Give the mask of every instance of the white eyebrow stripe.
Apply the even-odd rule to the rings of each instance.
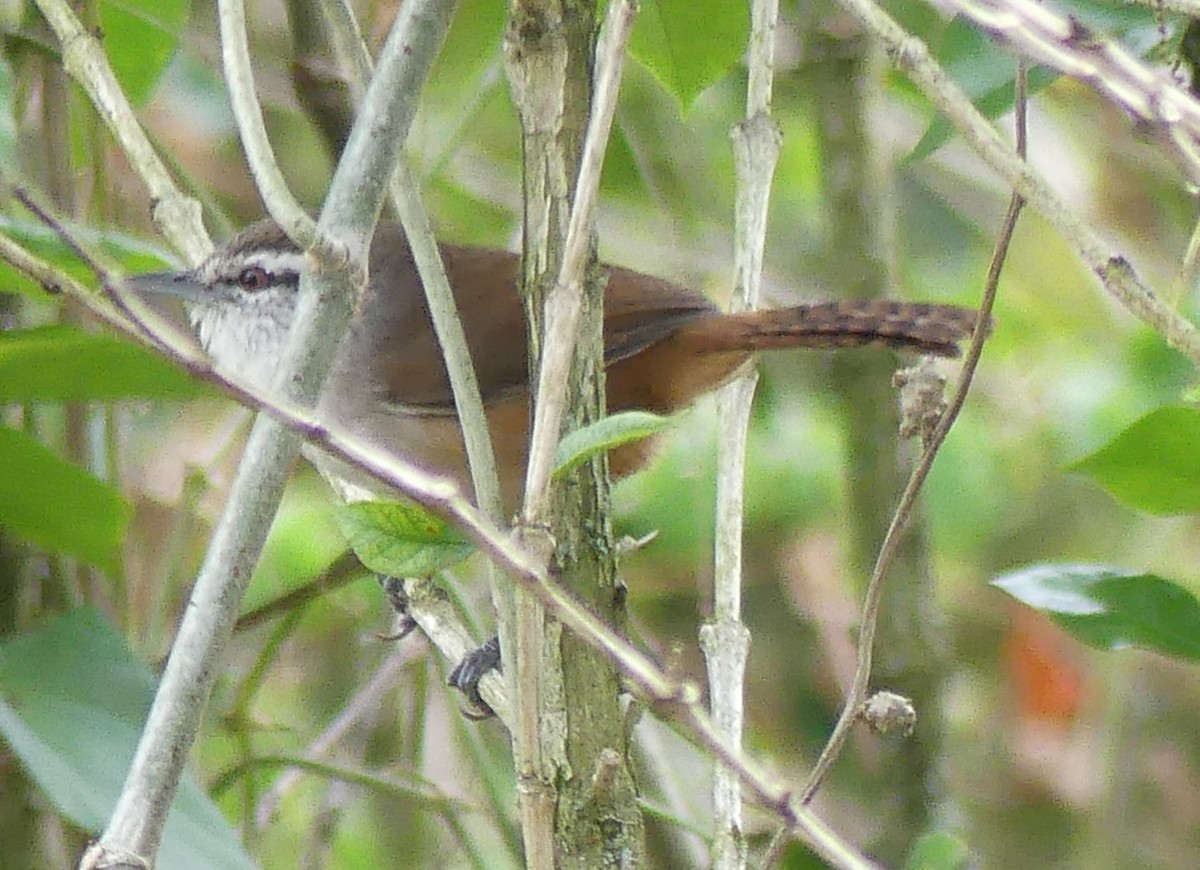
[[[292,251],[260,251],[246,255],[244,262],[245,267],[259,267],[272,274],[277,275],[288,273],[299,275],[305,270],[306,260],[304,253]]]

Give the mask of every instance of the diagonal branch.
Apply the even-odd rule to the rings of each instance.
[[[481,515],[451,481],[433,475],[317,420],[310,412],[285,398],[271,397],[256,387],[240,384],[236,377],[215,370],[189,339],[185,339],[126,294],[117,294],[119,299],[133,302],[129,318],[115,311],[70,278],[32,256],[0,234],[0,256],[55,292],[68,293],[116,329],[161,351],[199,379],[218,385],[243,405],[270,416],[329,453],[418,502],[454,524],[485,553],[522,584],[576,634],[615,663],[641,695],[655,703],[663,714],[673,713],[695,740],[737,774],[755,800],[777,816],[789,831],[838,868],[868,868],[872,865],[800,803],[780,779],[743,754],[741,748],[733,746],[705,713],[698,688],[671,675],[559,588],[540,562],[519,548],[508,534]],[[152,340],[139,324],[147,324],[155,334]]]
[[[80,866],[132,866],[154,858],[183,767],[196,737],[211,688],[220,670],[221,655],[280,499],[290,466],[298,452],[300,437],[270,417],[258,417],[225,508],[213,536],[116,809],[102,837],[86,853]],[[455,3],[451,0],[406,3],[394,23],[379,66],[332,183],[318,224],[319,236],[341,247],[340,253],[328,244],[310,252],[318,266],[304,276],[297,305],[296,325],[285,347],[276,386],[286,400],[301,407],[313,404],[356,304],[351,282],[365,274],[366,251],[382,204],[383,191],[415,111],[422,84],[446,32]]]
[[[905,72],[934,105],[941,111],[985,162],[1050,223],[1094,274],[1103,288],[1136,317],[1144,321],[1176,349],[1200,366],[1200,333],[1193,324],[1178,315],[1144,284],[1125,255],[1110,249],[1097,230],[1081,218],[1012,148],[931,56],[925,44],[907,32],[871,0],[837,0],[842,7],[882,43],[892,63]]]
[[[1194,183],[1200,182],[1200,103],[1165,70],[1153,68],[1115,40],[1089,28],[1072,15],[1065,15],[1031,0],[932,0],[933,4],[967,18],[992,37],[1012,47],[1019,55],[1085,82],[1123,108],[1147,131],[1151,131],[1174,152],[1173,156]]]
[[[39,10],[50,24],[61,44],[64,67],[85,92],[152,196],[154,220],[176,249],[183,252],[188,263],[194,266],[211,251],[212,246],[202,222],[200,204],[179,190],[139,124],[129,103],[115,77],[99,42],[83,25],[65,0],[37,0]]]

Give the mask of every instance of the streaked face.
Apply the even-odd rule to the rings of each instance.
[[[305,257],[272,222],[254,224],[217,249],[193,271],[184,273],[162,273],[134,277],[130,282],[137,292],[181,297],[201,344],[219,366],[229,369],[256,383],[269,387],[294,316],[300,276],[308,264]]]

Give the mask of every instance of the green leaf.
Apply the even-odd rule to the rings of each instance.
[[[455,529],[416,504],[372,500],[343,506],[337,512],[338,521],[351,546],[366,567],[380,574],[398,577],[430,576],[467,558],[475,548]]]
[[[136,106],[141,105],[150,95],[174,53],[187,20],[190,6],[188,0],[105,0],[100,7],[100,21],[105,49],[114,73],[130,101]]]
[[[704,90],[723,78],[739,60],[746,48],[749,30],[749,10],[745,0],[644,0],[629,46],[630,53],[642,63],[685,108]]]
[[[38,441],[16,430],[0,426],[0,526],[49,550],[76,556],[107,571],[114,571],[118,563],[122,539],[131,514],[130,506],[115,490],[76,466],[63,460]]]
[[[95,278],[79,259],[76,253],[53,232],[42,224],[29,221],[14,220],[0,216],[0,231],[23,246],[37,257],[62,270],[72,277],[84,283],[94,283]],[[87,227],[71,227],[73,234],[83,245],[99,249],[104,255],[120,265],[127,274],[157,270],[170,260],[162,249],[144,241],[113,231],[102,231]],[[40,286],[4,262],[0,262],[0,293],[21,292],[41,302],[53,300]]]
[[[36,329],[10,331],[0,334],[0,403],[19,402],[43,402],[102,401],[137,398],[178,399],[195,397],[203,392],[203,386],[158,355],[142,347],[108,335],[91,333],[69,326],[50,326]]]
[[[961,839],[944,832],[935,832],[921,836],[913,845],[905,863],[905,870],[958,870],[968,865],[969,849]]]
[[[1020,570],[995,579],[993,584],[1029,606],[1048,615],[1078,639],[1093,647],[1109,650],[1133,646],[1150,650],[1178,659],[1200,660],[1200,603],[1192,593],[1175,583],[1151,574],[1128,574],[1103,566],[1079,565],[1039,565]]]
[[[98,833],[109,819],[128,769],[153,696],[154,680],[146,667],[132,657],[122,639],[97,611],[84,608],[47,622],[35,631],[7,639],[0,647],[0,735],[38,786],[60,813],[83,829]],[[206,868],[251,870],[254,866],[216,806],[207,798],[191,777],[185,775],[169,815],[156,866],[195,870]]]
[[[1067,470],[1083,473],[1105,488],[1119,501],[1129,506],[1157,515],[1173,515],[1200,511],[1200,408],[1183,405],[1172,405],[1157,409],[1131,425],[1099,450],[1069,466]]]
[[[655,434],[670,426],[673,418],[640,411],[630,411],[607,416],[589,425],[570,433],[561,439],[556,450],[554,476],[559,477],[594,455],[611,450],[624,444],[640,440]]]

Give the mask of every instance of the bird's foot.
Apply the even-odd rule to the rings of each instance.
[[[489,718],[495,715],[491,707],[484,701],[479,692],[479,682],[489,671],[501,669],[501,651],[498,637],[494,636],[479,648],[467,654],[451,673],[448,679],[449,685],[463,692],[472,709],[464,714],[471,718],[480,719]]]
[[[396,627],[391,633],[381,636],[382,640],[394,641],[403,639],[418,627],[417,623],[409,613],[409,599],[402,579],[390,576],[379,575],[378,580],[389,602],[398,617]]]

